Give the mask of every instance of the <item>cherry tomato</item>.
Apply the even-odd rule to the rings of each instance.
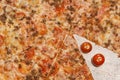
[[[81,48],[82,52],[87,53],[91,51],[92,50],[92,46],[91,43],[87,42],[83,42],[85,43],[82,43]]]
[[[93,65],[97,67],[103,64],[105,60],[104,56],[100,53],[99,53],[95,55],[94,55],[92,59],[92,61]]]
[[[0,37],[0,45],[1,47],[4,42],[4,38],[1,34]]]

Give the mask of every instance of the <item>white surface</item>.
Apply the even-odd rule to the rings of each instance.
[[[112,52],[112,51],[109,50],[105,48],[101,47],[90,41],[82,37],[75,35],[74,36],[78,44],[79,49],[80,47],[80,45],[84,42],[86,41],[91,43],[93,48],[92,47],[92,51],[90,53],[86,54],[82,53],[81,49],[80,51],[85,59],[88,66],[93,76],[94,80],[120,80],[120,58],[118,58],[117,54]],[[94,57],[92,56],[98,53],[100,53],[104,55],[105,59],[105,60],[104,64],[98,67],[93,66],[91,62],[91,58]]]

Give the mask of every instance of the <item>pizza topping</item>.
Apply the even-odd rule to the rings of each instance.
[[[66,36],[66,32],[60,27],[55,27],[53,33],[54,37],[59,40],[64,40],[65,36]]]
[[[7,47],[6,46],[6,51],[8,55],[12,53],[12,51]]]
[[[55,27],[54,30],[54,36],[57,36],[63,32],[61,28],[59,27]]]
[[[1,14],[3,15],[0,15],[0,22],[1,20],[4,24],[7,18],[5,14]]]
[[[25,53],[26,60],[27,59],[32,59],[35,55],[34,48],[32,48],[28,49]]]
[[[30,72],[31,68],[32,65],[27,65],[23,62],[20,62],[18,66],[18,71],[23,74],[28,74]]]
[[[54,65],[53,65],[49,74],[53,76],[55,76],[59,69],[59,64],[58,63],[54,63]]]
[[[59,13],[63,12],[65,10],[64,1],[61,3],[59,3],[55,5],[55,11]]]
[[[1,34],[0,36],[0,46],[2,46],[4,42],[4,38]]]
[[[91,51],[92,50],[92,46],[91,43],[87,42],[85,42],[81,45],[80,49],[81,47],[82,52],[87,53]]]
[[[92,61],[93,65],[97,67],[101,65],[105,62],[105,59],[103,55],[99,53],[99,54],[94,55],[92,59]]]
[[[4,14],[4,11],[0,5],[0,15]]]
[[[47,26],[43,24],[38,24],[40,23],[36,24],[35,25],[35,26],[39,34],[43,36],[43,35],[47,34],[48,30],[47,31]]]
[[[4,68],[4,70],[9,71],[10,71],[14,68],[13,63],[9,61],[10,62],[6,62]]]
[[[70,6],[67,7],[68,10],[69,8],[69,10],[74,12],[75,11],[74,7],[70,5]]]
[[[15,16],[17,16],[15,17],[21,20],[26,16],[24,12],[17,12]]]
[[[26,78],[26,80],[33,80],[34,78],[33,79],[32,75],[27,75]]]
[[[108,5],[102,5],[102,6],[98,11],[98,16],[97,14],[98,19],[104,18],[102,17],[104,16],[107,9],[108,9]]]
[[[58,48],[62,48],[65,49],[66,47],[63,41],[59,41],[57,45]]]
[[[51,59],[47,58],[48,59],[43,59],[41,63],[39,64],[38,64],[43,74],[43,76],[48,75],[49,69],[50,71],[51,63]]]

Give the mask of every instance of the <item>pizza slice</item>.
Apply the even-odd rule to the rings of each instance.
[[[80,53],[75,40],[73,37],[74,36],[67,35],[65,39],[64,38],[64,43],[62,44],[66,47],[63,48],[63,46],[60,50],[60,53],[57,55],[56,60],[54,63],[54,65],[53,65],[49,74],[49,79],[52,80],[93,80],[93,78],[89,69],[87,66],[87,65],[83,57]]]

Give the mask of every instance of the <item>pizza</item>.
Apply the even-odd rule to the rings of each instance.
[[[73,36],[71,32],[71,27],[65,22],[66,20],[66,16],[62,15],[65,13],[61,13],[65,10],[62,7],[66,5],[66,1],[58,0],[28,0],[1,0],[0,3],[0,80],[64,80],[73,80],[71,79],[80,80],[93,80],[92,75],[90,72],[89,68],[88,68],[84,59],[80,53],[77,47],[77,45]],[[64,14],[67,15],[67,13]]]
[[[119,54],[120,54],[120,48],[119,50],[120,44],[120,17],[120,0],[95,0],[97,1],[89,0],[0,0],[0,80],[93,80],[92,75],[84,59],[78,49],[75,39],[73,38],[73,34],[77,34],[86,38],[96,43],[97,44],[107,48]]]

